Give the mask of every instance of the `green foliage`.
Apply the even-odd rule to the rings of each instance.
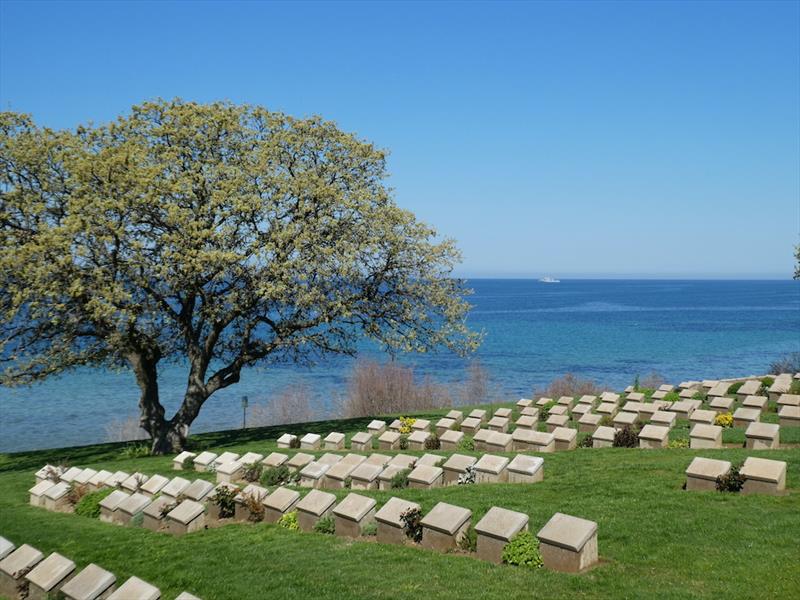
[[[457,451],[475,451],[475,446],[473,438],[465,435],[457,444]]]
[[[193,470],[194,468],[194,458],[196,458],[192,456],[188,456],[183,460],[182,465],[183,470]]]
[[[401,435],[400,437],[399,446],[401,450],[405,450],[408,449],[409,445],[408,439],[408,435]]]
[[[242,369],[267,362],[300,361],[323,354],[353,354],[364,335],[392,351],[426,352],[443,347],[463,356],[476,349],[481,337],[467,328],[468,294],[464,281],[451,276],[461,257],[455,244],[396,205],[387,184],[386,152],[318,117],[294,118],[256,106],[217,102],[206,104],[177,100],[144,102],[107,125],[83,125],[73,131],[38,127],[28,115],[0,112],[0,306],[0,347],[15,360],[2,364],[1,385],[29,384],[78,366],[125,364],[133,368],[142,391],[142,414],[163,445],[171,435],[181,437],[209,396],[239,381]],[[190,381],[176,419],[167,420],[154,383],[161,361],[186,362]]]
[[[613,418],[609,415],[605,415],[600,419],[599,424],[601,426],[611,427],[614,425],[613,420]]]
[[[638,447],[638,435],[634,427],[626,425],[615,432],[613,443],[613,447],[624,447],[633,448]]]
[[[593,437],[591,434],[586,436],[582,439],[578,445],[579,448],[592,448],[593,446]]]
[[[420,543],[422,539],[423,529],[421,524],[422,516],[422,511],[418,508],[410,508],[400,514],[400,519],[405,535],[411,540],[416,543]]]
[[[129,459],[145,457],[150,455],[151,449],[148,444],[138,443],[131,443],[124,446],[120,453],[123,459]]]
[[[705,402],[707,397],[707,392],[702,390],[700,390],[695,392],[692,396],[693,401],[694,400],[698,400],[702,402]]]
[[[552,400],[547,402],[544,406],[540,407],[539,416],[539,420],[542,422],[546,422],[550,415],[550,409],[557,404],[557,400]]]
[[[294,449],[298,449],[301,447],[301,443],[300,438],[296,436],[291,438],[289,444],[289,448]]]
[[[800,379],[794,379],[790,385],[789,392],[791,394],[800,395]]]
[[[143,525],[144,514],[143,512],[139,512],[133,516],[129,524],[133,527],[142,527]]]
[[[278,521],[279,526],[292,531],[299,530],[299,526],[297,514],[297,511],[290,511],[290,512],[283,514]]]
[[[740,382],[736,382],[732,384],[729,388],[727,392],[727,395],[735,395],[744,384],[744,383],[745,382],[741,381]]]
[[[343,480],[343,485],[345,489],[351,489],[352,485],[352,477],[348,476]]]
[[[243,502],[248,514],[247,517],[249,522],[259,522],[263,521],[265,514],[265,507],[260,496],[252,493],[248,493],[244,495]]]
[[[502,554],[502,561],[507,564],[527,567],[532,568],[539,568],[543,566],[542,558],[540,552],[538,539],[531,532],[524,531],[515,535],[504,548]]]
[[[240,490],[235,487],[220,486],[214,490],[211,500],[219,509],[219,518],[230,518],[234,516],[235,512],[235,498]]]
[[[313,530],[318,533],[331,535],[335,534],[335,521],[333,517],[329,516],[326,516],[319,519],[315,524]]]
[[[377,535],[377,523],[373,521],[366,524],[362,529],[362,536],[368,537],[372,537]]]
[[[290,475],[289,468],[285,465],[281,465],[276,467],[270,467],[263,469],[260,479],[261,486],[270,487],[283,484],[289,481]]]
[[[774,378],[768,376],[766,377],[761,378],[762,385],[765,389],[771,387],[774,383]]]
[[[408,476],[412,469],[404,469],[399,471],[392,476],[390,485],[391,489],[400,489],[407,488],[409,484]]]
[[[680,401],[680,399],[679,392],[673,390],[669,392],[664,396],[663,400],[669,402],[675,402]]]
[[[431,433],[425,441],[424,445],[426,450],[439,450],[441,447],[441,443],[439,438],[436,433]]]
[[[690,446],[689,440],[682,438],[671,440],[668,441],[668,448],[672,449],[676,449],[687,448]]]
[[[727,474],[717,477],[716,484],[716,489],[721,492],[726,492],[737,493],[741,491],[745,481],[745,477],[740,474],[741,464],[733,465]]]
[[[111,493],[115,490],[111,488],[105,488],[98,491],[89,493],[82,497],[75,506],[75,514],[85,517],[92,518],[99,518],[101,510],[100,507],[100,502]]]
[[[458,541],[458,548],[463,551],[468,552],[475,552],[477,549],[477,533],[472,525],[468,529],[464,534]]]

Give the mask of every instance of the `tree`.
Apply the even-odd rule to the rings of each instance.
[[[439,240],[435,231],[395,205],[385,184],[385,153],[319,118],[297,119],[259,107],[160,100],[142,104],[109,125],[58,131],[37,127],[27,115],[0,113],[0,379],[4,385],[27,384],[76,367],[111,365],[131,368],[140,389],[140,424],[151,436],[153,454],[181,450],[191,425],[206,400],[217,391],[238,382],[246,366],[287,361],[309,363],[326,354],[356,354],[357,341],[365,335],[389,351],[429,351],[442,347],[464,355],[476,347],[480,338],[466,327],[467,305],[465,283],[450,276],[460,257],[452,239]],[[166,360],[187,364],[187,383],[182,403],[170,419],[159,400],[158,367]]]
[[[795,255],[794,255],[796,263],[795,265],[795,269],[793,277],[796,280],[800,279],[800,244],[795,247]]]

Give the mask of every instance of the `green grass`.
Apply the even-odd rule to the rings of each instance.
[[[527,513],[534,533],[557,511],[598,521],[601,565],[585,574],[571,575],[484,563],[469,556],[440,554],[413,548],[349,541],[321,534],[290,531],[274,525],[233,524],[177,538],[141,529],[117,527],[74,515],[50,513],[27,505],[27,489],[33,485],[33,471],[45,463],[68,459],[73,465],[170,475],[171,457],[126,458],[120,443],[77,448],[0,455],[0,534],[18,543],[29,543],[47,553],[57,550],[82,566],[93,561],[115,573],[120,581],[133,574],[158,586],[167,600],[186,589],[205,599],[318,598],[565,598],[651,597],[672,598],[714,598],[789,597],[800,588],[800,570],[795,568],[800,544],[800,496],[795,489],[800,481],[800,446],[771,451],[753,451],[737,448],[698,451],[688,450],[588,449],[545,455],[545,481],[533,485],[483,484],[422,491],[363,492],[382,502],[394,494],[420,503],[425,512],[440,500],[472,509],[474,523],[493,505]],[[695,455],[741,461],[750,454],[789,462],[788,494],[778,497],[683,492],[684,470]],[[274,438],[282,431],[353,432],[364,428],[369,419],[200,435],[192,439],[194,447],[267,453],[275,449]],[[725,442],[741,441],[741,431],[726,431]],[[800,432],[786,430],[791,445],[800,439]],[[678,429],[672,437],[687,435],[686,427]]]

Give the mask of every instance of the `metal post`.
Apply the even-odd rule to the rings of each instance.
[[[241,401],[242,405],[243,413],[242,430],[246,428],[246,412],[248,405],[248,398],[246,395],[242,397]]]

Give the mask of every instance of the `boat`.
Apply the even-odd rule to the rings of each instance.
[[[542,283],[560,283],[560,280],[554,278],[547,276],[549,277],[544,277],[539,279],[538,281]]]

